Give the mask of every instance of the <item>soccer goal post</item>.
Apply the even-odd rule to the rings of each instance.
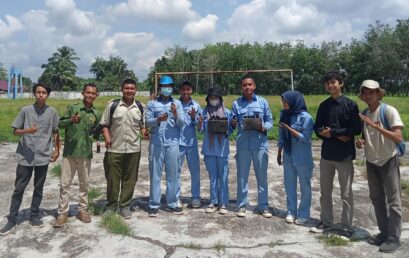
[[[190,76],[197,75],[195,76],[202,75],[210,75],[213,79],[213,75],[234,74],[247,74],[268,73],[283,73],[288,74],[290,75],[291,85],[291,89],[294,90],[293,71],[292,69],[265,69],[261,70],[242,70],[220,71],[202,71],[190,72],[186,71],[170,72],[156,72],[155,74],[155,78],[154,85],[155,93],[157,93],[158,84],[159,82],[159,78],[164,75],[177,76]]]

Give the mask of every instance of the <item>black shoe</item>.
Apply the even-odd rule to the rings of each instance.
[[[397,250],[401,247],[401,245],[399,240],[386,240],[386,241],[382,243],[379,249],[380,252],[391,253],[395,252]]]
[[[325,233],[323,232],[327,230],[330,229],[330,226],[325,225],[324,223],[320,222],[320,224],[314,227],[310,228],[310,232],[313,233]]]
[[[42,221],[41,221],[39,217],[31,217],[30,220],[29,224],[30,224],[35,227],[39,227],[39,228],[44,226]]]
[[[175,207],[175,208],[168,207],[169,211],[177,215],[179,215],[183,214],[183,209],[179,207]]]
[[[386,241],[386,237],[382,235],[380,233],[368,239],[368,243],[372,245],[379,246],[380,246]]]
[[[16,223],[14,222],[8,221],[6,225],[0,230],[0,235],[6,235],[11,232],[11,231],[16,225]]]
[[[148,214],[149,217],[157,217],[158,215],[158,209],[154,208],[150,208],[152,209],[149,209]]]

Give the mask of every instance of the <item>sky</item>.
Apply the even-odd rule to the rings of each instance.
[[[11,1],[0,0],[0,61],[6,68],[13,65],[21,68],[24,76],[36,81],[43,71],[40,66],[60,47],[69,46],[75,50],[80,60],[76,62],[78,66],[77,77],[94,77],[89,71],[89,67],[96,57],[121,56],[140,79],[144,79],[157,58],[163,55],[165,49],[177,45],[191,49],[200,49],[206,44],[220,42],[240,43],[251,42],[295,42],[302,39],[306,45],[319,44],[324,41],[341,41],[346,44],[353,39],[362,39],[369,24],[374,24],[378,20],[395,26],[397,19],[408,19],[409,9],[409,0],[341,0],[253,0],[249,1],[239,0],[79,0],[15,0]]]

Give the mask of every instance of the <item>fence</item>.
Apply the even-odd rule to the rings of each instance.
[[[50,98],[61,99],[82,99],[82,96],[81,92],[76,92],[70,91],[68,92],[52,91],[50,95]],[[99,96],[120,96],[123,94],[120,92],[99,92]],[[148,91],[138,91],[136,95],[139,96],[150,96],[150,92]],[[31,93],[26,92],[22,94],[22,98],[34,98],[33,94]],[[3,94],[0,94],[0,98],[3,99],[7,99],[7,93]],[[18,94],[18,99],[20,96],[20,94]]]

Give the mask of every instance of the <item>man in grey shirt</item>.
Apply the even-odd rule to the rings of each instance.
[[[18,212],[21,204],[25,189],[30,181],[34,169],[34,188],[30,212],[30,224],[37,227],[43,227],[43,222],[39,219],[40,212],[39,208],[42,200],[43,188],[47,173],[49,162],[57,160],[59,153],[59,138],[58,127],[59,117],[55,108],[46,105],[46,101],[51,91],[50,88],[42,84],[38,84],[33,87],[33,92],[37,101],[32,105],[24,106],[15,119],[12,125],[15,135],[22,136],[18,144],[16,153],[17,163],[15,189],[12,196],[9,215],[7,216],[8,222],[0,231],[0,235],[6,235],[14,228],[17,223]],[[54,143],[54,152],[53,149],[53,141]]]

